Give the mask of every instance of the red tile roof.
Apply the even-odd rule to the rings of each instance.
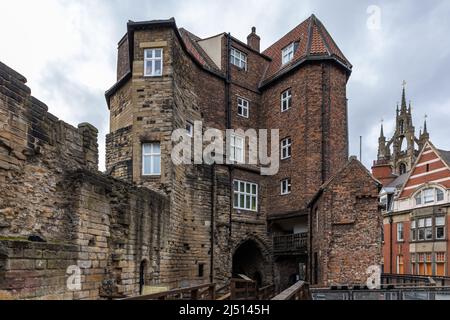
[[[292,66],[301,60],[307,59],[313,57],[335,58],[351,71],[352,65],[345,57],[321,22],[313,15],[300,24],[263,52],[266,55],[273,59],[262,82],[267,82]],[[282,50],[294,41],[299,44],[292,61],[282,66]]]

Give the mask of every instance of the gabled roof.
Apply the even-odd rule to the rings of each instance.
[[[450,166],[450,151],[447,151],[439,149],[437,150],[439,154],[440,154],[442,159],[445,161],[448,166]]]
[[[327,59],[334,60],[343,66],[350,73],[352,69],[351,64],[338,47],[324,26],[316,16],[313,15],[300,24],[263,52],[263,54],[268,56],[273,59],[262,82],[263,85],[269,82],[273,79],[296,66],[298,64],[310,60],[316,60]],[[298,43],[298,47],[294,55],[293,60],[285,65],[282,65],[282,50],[292,43]]]
[[[399,193],[399,199],[405,198],[409,197],[416,192],[416,190],[427,184],[437,183],[450,190],[450,151],[439,150],[429,141],[427,141],[420,153],[413,167],[407,175],[407,178],[402,187]],[[435,168],[430,170],[430,172],[423,170],[425,163],[429,163]]]
[[[179,31],[187,49],[196,60],[204,67],[210,70],[213,70],[217,72],[221,72],[219,68],[212,60],[209,56],[198,43],[201,39],[201,38],[195,35],[184,28],[180,28]]]
[[[326,182],[320,187],[318,191],[309,203],[307,207],[312,207],[314,204],[320,197],[325,190],[337,179],[347,170],[350,166],[355,164],[360,167],[375,184],[380,188],[382,187],[382,183],[374,177],[368,169],[355,157],[351,157],[347,163],[336,173]]]

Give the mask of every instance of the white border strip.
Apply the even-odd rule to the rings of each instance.
[[[420,174],[415,175],[410,177],[410,179],[414,179],[425,176],[440,172],[448,170],[446,169],[448,168],[444,166],[444,167],[431,171]]]

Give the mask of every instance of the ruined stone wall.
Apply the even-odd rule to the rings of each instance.
[[[160,280],[160,251],[169,203],[165,195],[105,176],[97,171],[97,130],[89,124],[82,124],[75,128],[59,120],[47,112],[47,107],[32,96],[24,78],[0,62],[0,272],[0,297],[16,299],[97,299],[104,296],[137,295],[140,287],[139,276],[141,264],[144,260],[147,266],[144,276],[145,285],[159,284]],[[81,288],[68,286],[78,274]]]
[[[311,257],[317,256],[317,263],[312,260],[310,275],[314,285],[325,287],[343,284],[354,284],[365,285],[368,277],[366,273],[369,266],[382,266],[382,220],[378,205],[379,184],[369,175],[364,166],[354,159],[324,188],[323,193],[318,199],[311,212],[311,228],[312,236]],[[317,282],[314,280],[317,273]]]
[[[132,125],[118,130],[111,133],[106,136],[106,162],[107,174],[112,176],[118,179],[126,181],[131,183],[133,180],[133,164],[132,159],[133,155],[132,142]]]

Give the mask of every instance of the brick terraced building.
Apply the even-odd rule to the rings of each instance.
[[[234,276],[246,275],[262,285],[274,283],[279,291],[300,279],[306,279],[318,286],[361,283],[368,266],[381,264],[380,218],[378,202],[378,183],[356,159],[348,160],[348,127],[346,85],[353,67],[314,14],[261,53],[260,40],[254,27],[245,44],[227,33],[202,39],[177,26],[174,19],[127,23],[127,33],[118,44],[117,83],[105,93],[110,115],[110,131],[106,140],[106,173],[98,172],[97,130],[89,124],[72,127],[47,112],[47,106],[32,96],[24,77],[0,62],[0,250],[0,298],[98,299],[214,282],[223,286]],[[280,169],[274,176],[262,175],[262,165],[247,165],[242,163],[247,156],[248,139],[238,134],[232,136],[230,150],[235,162],[229,165],[215,164],[175,165],[170,157],[175,144],[171,140],[173,130],[182,129],[196,137],[193,125],[201,121],[204,129],[280,129]],[[74,281],[78,275],[80,287],[68,285]],[[360,257],[358,265],[348,257]],[[368,232],[355,238],[363,228]]]
[[[448,229],[450,221],[449,199],[450,177],[450,152],[437,149],[429,140],[424,146],[410,172],[401,176],[385,187],[382,192],[382,202],[384,206],[384,272],[394,274],[404,274],[438,276],[448,276],[450,272],[448,261],[450,235]]]

